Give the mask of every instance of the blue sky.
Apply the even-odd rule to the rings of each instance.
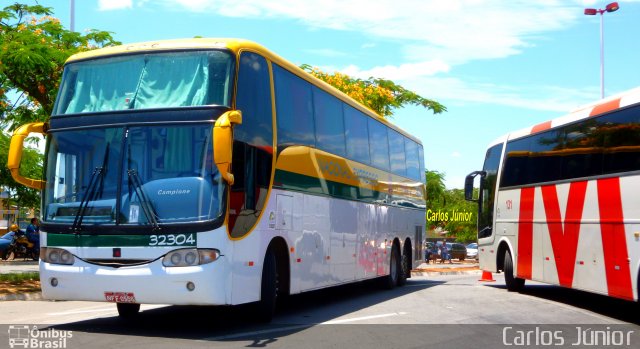
[[[296,64],[306,63],[330,71],[338,71],[364,78],[372,76],[390,79],[426,97],[435,99],[447,106],[448,112],[439,115],[414,107],[398,110],[392,121],[421,139],[424,145],[426,168],[446,173],[446,183],[449,188],[462,188],[465,174],[481,168],[487,144],[500,135],[560,116],[579,106],[600,99],[600,16],[584,16],[584,7],[604,8],[607,3],[588,0],[489,1],[481,0],[277,0],[75,0],[75,30],[97,29],[111,31],[116,39],[124,43],[174,38],[205,37],[237,37],[256,41]],[[632,64],[640,62],[637,40],[640,35],[640,1],[619,1],[620,11],[604,14],[605,44],[605,96],[640,86],[640,70]],[[54,15],[68,26],[70,22],[70,2],[66,0],[40,0],[40,4],[54,8]]]

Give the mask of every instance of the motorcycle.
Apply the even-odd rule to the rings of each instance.
[[[30,258],[34,260],[39,260],[39,247],[34,243],[28,240],[27,236],[23,233],[14,234],[11,242],[7,248],[4,252],[2,256],[2,260],[12,260],[18,258],[23,258],[25,259]]]

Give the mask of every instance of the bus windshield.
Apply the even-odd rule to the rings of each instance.
[[[69,63],[65,67],[57,102],[53,115],[101,112],[121,110],[212,105],[230,106],[230,97],[233,78],[234,62],[233,57],[228,51],[194,51],[150,53],[119,56]]]
[[[193,125],[185,125],[101,128],[54,132],[50,134],[46,174],[47,185],[43,194],[44,221],[50,223],[93,225],[150,225],[209,221],[221,216],[222,189],[219,184],[219,174],[212,160],[212,123]]]

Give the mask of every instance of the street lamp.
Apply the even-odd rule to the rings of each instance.
[[[73,32],[75,31],[75,0],[70,0],[70,31]]]
[[[600,47],[601,75],[601,98],[604,98],[604,42],[603,19],[603,14],[606,12],[614,12],[618,10],[619,6],[617,2],[610,3],[603,9],[586,8],[584,11],[584,15],[593,15],[600,14],[600,38],[601,43]]]

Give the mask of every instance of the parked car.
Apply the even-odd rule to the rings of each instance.
[[[466,248],[463,244],[447,242],[446,245],[451,258],[452,259],[458,259],[462,262],[466,257]],[[438,252],[440,249],[441,244],[442,246],[442,242],[438,241],[437,244],[438,248]]]
[[[462,244],[458,243],[447,243],[447,246],[452,259],[460,259],[458,260],[463,261],[466,259],[467,255],[467,251],[466,247]]]
[[[471,243],[466,246],[467,256],[467,258],[472,258],[477,260],[478,258],[478,247],[477,243]]]

